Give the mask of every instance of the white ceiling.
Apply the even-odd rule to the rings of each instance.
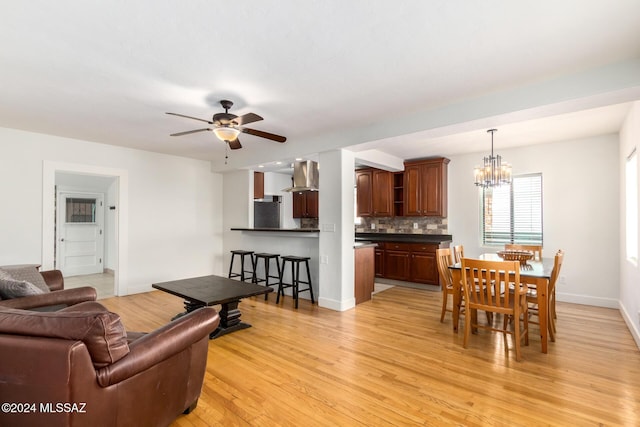
[[[522,115],[488,114],[483,118],[445,126],[440,122],[419,124],[419,119],[451,106],[613,64],[640,58],[640,0],[544,0],[535,2],[422,0],[327,0],[323,1],[257,0],[229,2],[214,0],[58,1],[30,0],[0,7],[0,38],[4,44],[0,53],[0,126],[213,161],[213,168],[220,170],[309,156],[329,148],[351,147],[355,152],[374,148],[402,159],[488,150],[490,140],[484,131],[497,126],[496,148],[617,132],[628,108],[628,96],[607,102],[573,103],[569,109],[541,108]],[[164,114],[172,112],[208,119],[220,111],[221,98],[234,101],[233,114],[255,112],[265,119],[247,126],[289,137],[285,145],[242,134],[243,150],[229,151],[228,165],[224,165],[225,147],[209,132],[170,138],[171,133],[206,127],[200,122]]]

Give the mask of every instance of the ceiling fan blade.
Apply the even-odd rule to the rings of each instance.
[[[202,128],[204,129],[199,129],[195,130],[180,132],[178,133],[170,134],[170,136],[180,136],[195,133],[205,131],[212,131],[212,129],[210,128]]]
[[[205,122],[211,124],[213,124],[214,123],[208,120],[197,118],[180,114],[167,112],[166,114],[182,117],[196,120]]]
[[[248,134],[264,138],[278,142],[283,143],[286,141],[286,137],[266,132],[258,130],[246,128],[242,128],[241,131]]]
[[[240,116],[239,116],[231,121],[237,123],[237,125],[242,125],[251,123],[259,121],[264,119],[262,117],[256,114],[252,113],[247,113],[247,114]]]
[[[233,141],[227,141],[228,145],[229,145],[230,149],[234,150],[242,148],[242,146],[239,140],[237,139]]]

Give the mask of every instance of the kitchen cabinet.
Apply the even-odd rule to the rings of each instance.
[[[375,273],[376,277],[433,285],[439,286],[439,277],[437,268],[436,251],[441,245],[440,243],[417,243],[395,242],[378,243],[374,256],[375,262]]]
[[[410,281],[418,283],[437,285],[439,284],[439,276],[437,268],[436,251],[438,245],[428,244],[411,244],[410,275]]]
[[[389,217],[393,216],[393,207],[394,203],[393,190],[393,173],[375,168],[356,170],[357,217],[368,217],[372,216],[379,217]]]
[[[385,243],[384,260],[384,277],[390,279],[408,281],[410,280],[410,244],[406,243],[390,243]]]
[[[293,218],[318,218],[318,207],[319,193],[316,191],[306,191],[302,192],[293,192]]]
[[[262,172],[254,172],[254,199],[263,199],[265,195],[264,188],[264,173]]]
[[[373,216],[372,195],[373,190],[372,185],[372,177],[371,170],[356,170],[356,191],[357,217],[368,217]]]
[[[355,248],[354,294],[356,305],[371,299],[371,295],[374,289],[374,246],[365,246]]]
[[[374,249],[374,254],[375,277],[384,277],[384,243],[378,243],[378,246]]]
[[[393,210],[394,216],[400,217],[404,215],[404,172],[397,172],[393,174]]]
[[[404,216],[428,216],[447,217],[447,166],[450,159],[442,158],[437,158],[409,162],[405,162],[404,183]]]

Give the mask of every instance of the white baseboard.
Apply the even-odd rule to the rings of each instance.
[[[318,306],[321,307],[330,309],[336,311],[345,311],[351,309],[355,307],[355,298],[351,298],[343,301],[339,301],[325,298],[318,298]]]
[[[621,314],[631,333],[638,348],[640,349],[640,332],[638,329],[638,324],[634,320],[634,316],[631,316],[626,310],[624,306],[620,302],[619,309]]]
[[[556,292],[557,301],[586,305],[617,309],[619,306],[619,302],[617,299],[596,297],[582,295],[576,294],[572,294]]]

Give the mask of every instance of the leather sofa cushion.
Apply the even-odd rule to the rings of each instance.
[[[113,363],[120,359],[129,353],[126,333],[118,315],[109,311],[99,303],[93,301],[80,303],[56,312],[36,312],[16,309],[0,308],[0,333],[9,334],[77,340],[82,341],[87,348],[95,368],[98,369]]]
[[[38,270],[37,265],[17,265],[15,266],[6,266],[0,267],[0,276],[4,277],[8,274],[11,279],[18,281],[25,281],[30,283],[41,289],[44,292],[50,292],[50,289],[42,276]]]
[[[11,299],[34,295],[43,294],[42,290],[31,283],[26,281],[15,280],[11,278],[7,278],[0,276],[0,299]]]

